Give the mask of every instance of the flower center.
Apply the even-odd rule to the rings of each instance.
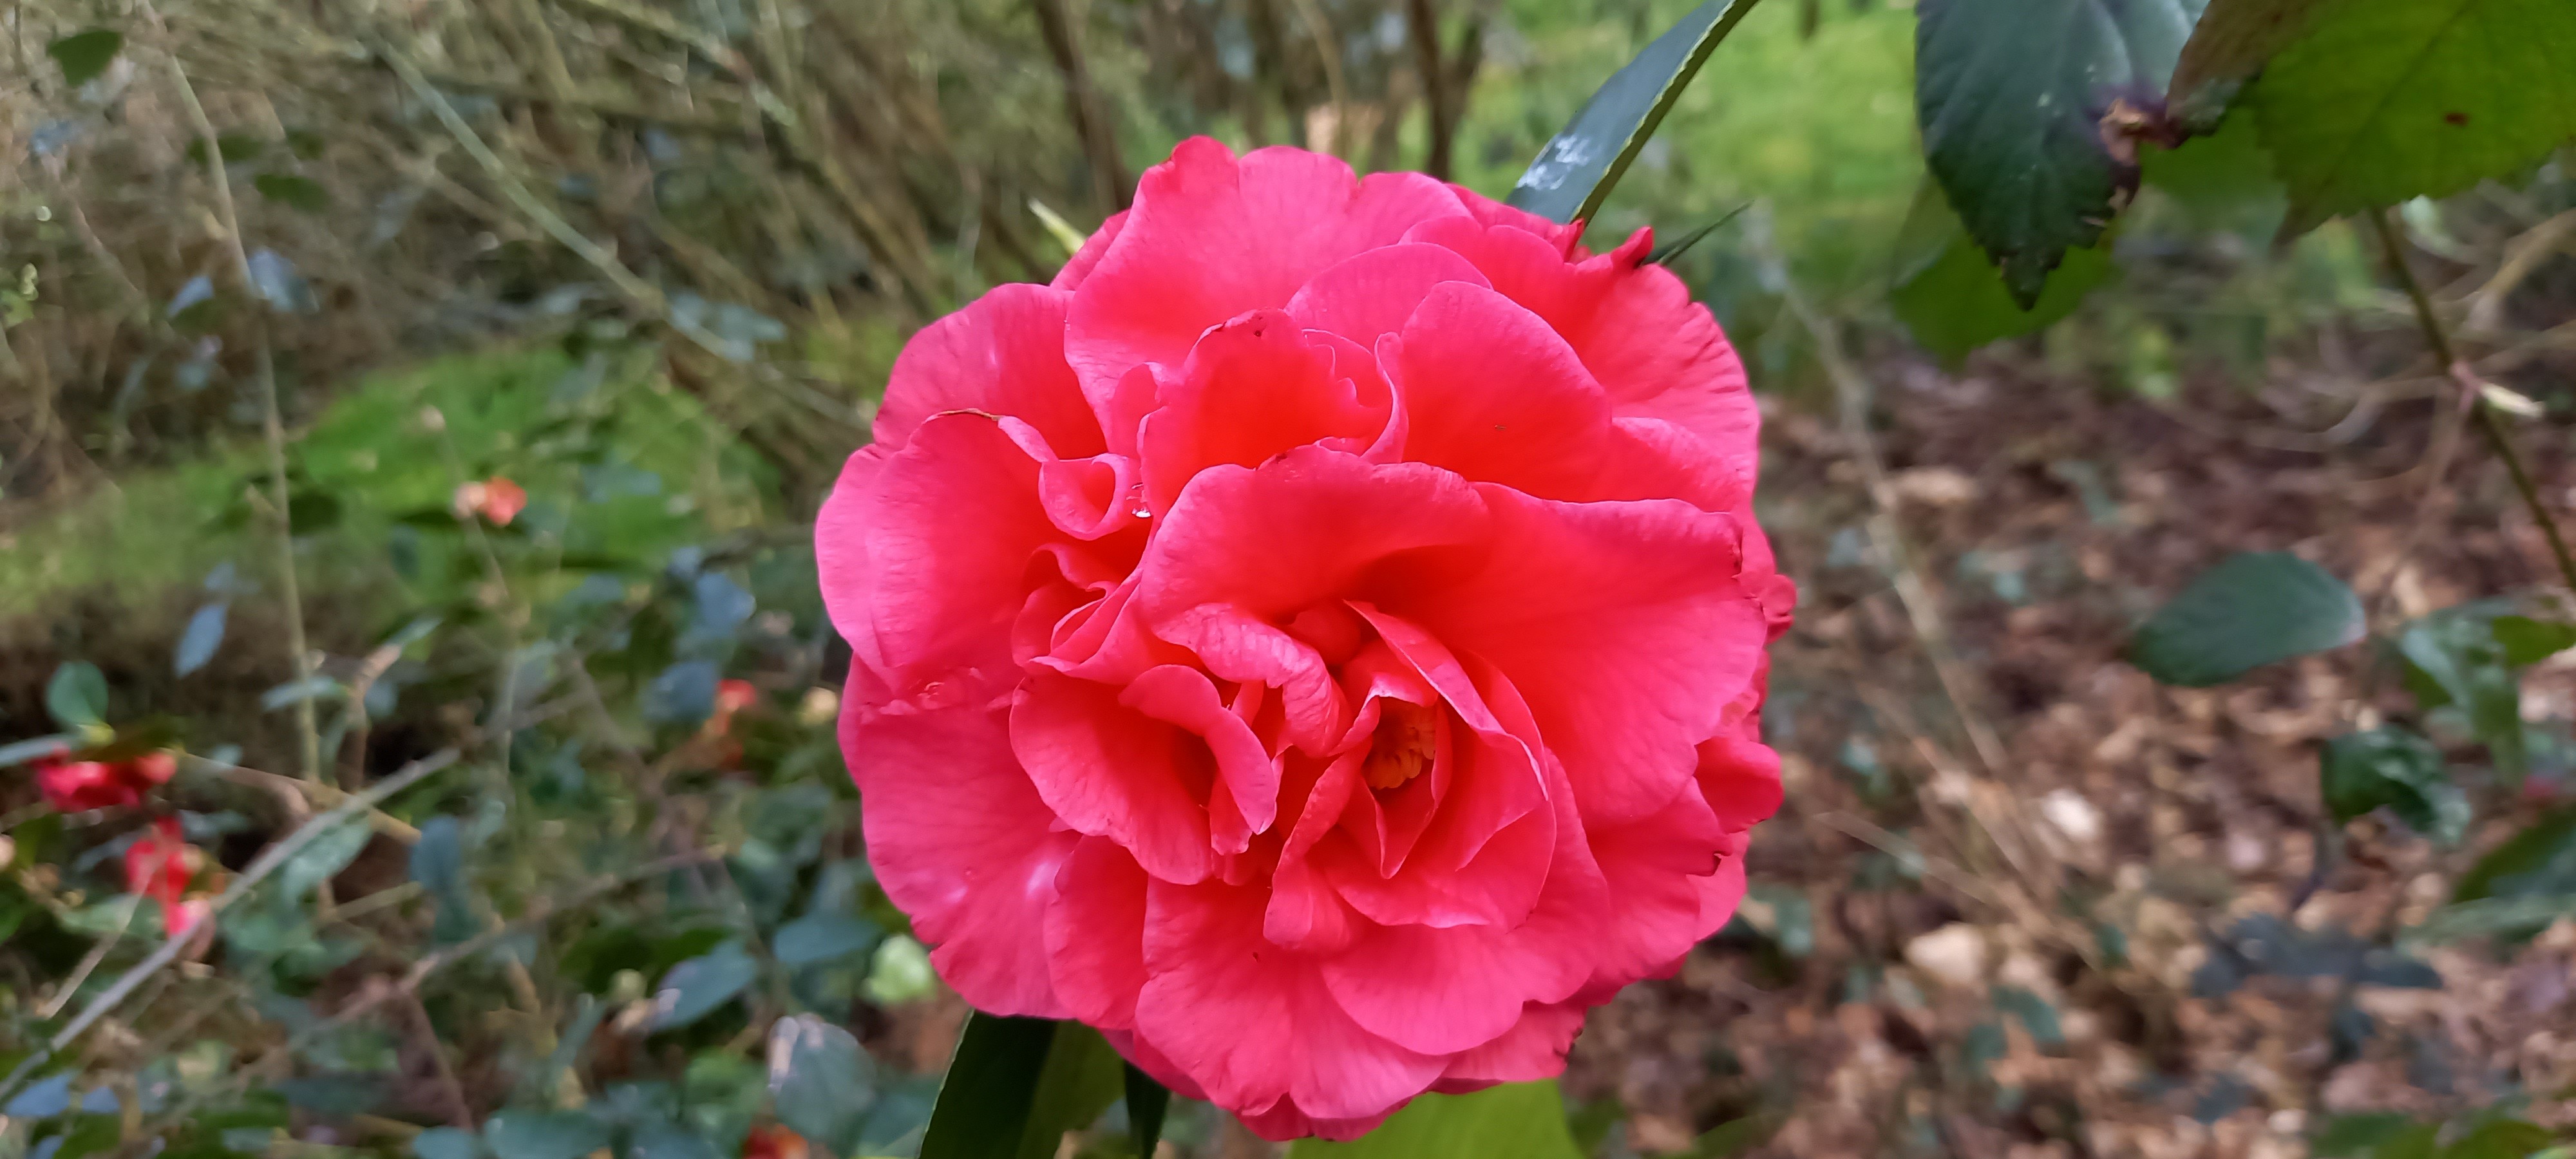
[[[1388,697],[1378,700],[1380,715],[1363,769],[1363,778],[1372,789],[1385,790],[1400,787],[1429,769],[1437,755],[1437,716],[1434,708]]]

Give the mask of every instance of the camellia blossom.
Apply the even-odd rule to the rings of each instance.
[[[157,901],[163,915],[165,931],[173,937],[184,933],[195,923],[199,910],[184,903],[183,896],[193,877],[199,852],[184,841],[181,827],[175,818],[158,818],[128,846],[123,860],[128,892]]]
[[[851,457],[817,524],[823,595],[855,654],[840,724],[878,877],[954,989],[984,1011],[1081,1019],[1174,1091],[1218,1102],[1268,1138],[1357,1136],[1416,1095],[1557,1075],[1586,1010],[1629,982],[1668,971],[1738,905],[1748,830],[1779,804],[1778,757],[1758,740],[1768,644],[1795,603],[1751,514],[1758,416],[1739,361],[1709,314],[1649,254],[1648,232],[1596,256],[1567,228],[1413,173],[1356,177],[1337,159],[1283,147],[1237,155],[1199,138],[1144,175],[1132,209],[1104,223],[1051,285],[1006,285],[915,335],[896,363],[870,445]]]
[[[118,762],[75,761],[62,751],[36,760],[33,767],[39,792],[50,807],[62,812],[77,812],[105,808],[130,807],[140,803],[143,793],[168,781],[176,772],[176,760],[170,753],[157,751]]]

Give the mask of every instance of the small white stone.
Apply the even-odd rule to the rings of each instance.
[[[1909,963],[1944,984],[1966,987],[1974,985],[1982,979],[1986,968],[1987,950],[1985,939],[1977,929],[1964,923],[1952,923],[1911,939],[1903,954]]]
[[[2082,845],[2090,845],[2101,838],[2102,818],[2099,809],[2088,799],[2070,789],[2058,788],[2044,795],[2039,804],[2043,818],[2072,842]]]

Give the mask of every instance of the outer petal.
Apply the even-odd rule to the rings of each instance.
[[[1498,1083],[1533,1081],[1561,1075],[1574,1040],[1582,1028],[1587,1004],[1578,1000],[1552,1004],[1531,1003],[1510,1030],[1478,1047],[1452,1057],[1435,1090],[1447,1093],[1463,1093]]]
[[[873,579],[867,545],[873,520],[874,488],[890,453],[881,445],[871,445],[851,454],[817,516],[815,532],[816,563],[821,594],[836,631],[850,643],[861,661],[883,666],[870,614],[873,601]]]
[[[1019,418],[1041,433],[1056,454],[1069,458],[1088,457],[1105,449],[1101,432],[1064,356],[1065,309],[1071,295],[1061,290],[1015,282],[1000,287],[916,333],[895,362],[875,425],[875,441],[900,450],[928,417],[948,411],[971,410]]]
[[[899,701],[865,666],[854,666],[840,724],[841,744],[863,798],[863,824],[870,862],[888,897],[911,917],[941,976],[973,1005],[995,1013],[1061,1017],[1064,1011],[1051,986],[1042,920],[1057,894],[1057,877],[1078,836],[1054,829],[1054,820],[1011,753],[997,688],[935,682],[936,693]]]
[[[1348,257],[1398,240],[1408,228],[1430,217],[1464,215],[1451,190],[1418,174],[1377,174],[1361,181],[1338,159],[1294,149],[1260,149],[1239,158],[1213,139],[1182,141],[1168,161],[1145,172],[1134,206],[1097,265],[1082,279],[1069,316],[1067,355],[1087,383],[1111,380],[1146,362],[1177,368],[1202,331],[1248,310],[1281,307],[1316,273]]]
[[[1419,577],[1415,606],[1388,605],[1458,652],[1477,655],[1500,671],[1525,699],[1548,748],[1563,762],[1588,825],[1641,817],[1667,803],[1696,769],[1695,745],[1716,732],[1727,703],[1749,683],[1768,631],[1760,605],[1738,584],[1739,540],[1733,520],[1674,501],[1573,504],[1539,501],[1493,485],[1478,487],[1494,515],[1494,545],[1471,574]]]
[[[1150,978],[1137,1002],[1137,1034],[1203,1087],[1211,1100],[1249,1118],[1292,1099],[1304,1114],[1320,1119],[1363,1119],[1383,1114],[1429,1086],[1445,1060],[1406,1049],[1362,1029],[1330,996],[1313,957],[1272,946],[1263,936],[1264,890],[1213,883],[1186,886],[1154,881],[1149,887],[1144,954]]]
[[[1129,215],[1128,211],[1121,211],[1111,215],[1089,236],[1049,283],[1052,288],[1069,292],[1077,289],[1095,267],[1122,230]]]

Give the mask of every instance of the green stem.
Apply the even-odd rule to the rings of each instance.
[[[2425,288],[2412,271],[2405,257],[2404,245],[2384,209],[2372,209],[2368,218],[2384,249],[2389,269],[2410,298],[2421,331],[2444,372],[2464,393],[2462,405],[2476,412],[2484,438],[2505,466],[2526,509],[2548,542],[2562,579],[2571,590],[2576,590],[2576,558],[2539,496],[2535,482],[2514,447],[2503,422],[2485,398],[2479,378],[2460,357]]]

